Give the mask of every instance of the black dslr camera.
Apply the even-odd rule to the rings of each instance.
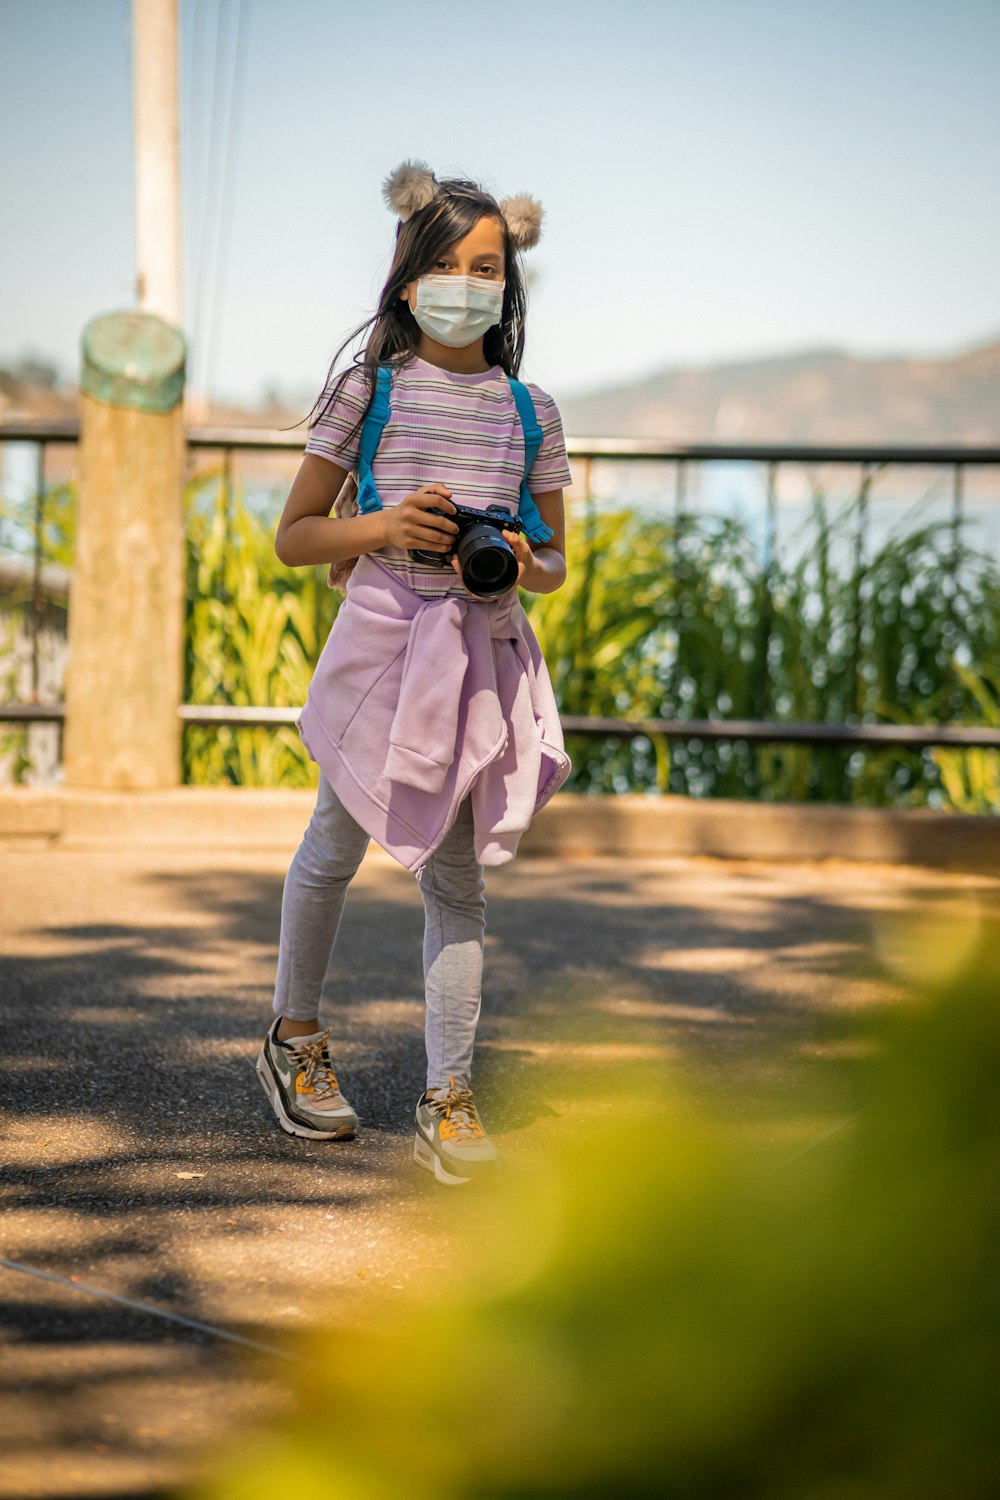
[[[451,557],[457,554],[465,587],[472,593],[484,599],[496,598],[504,593],[516,582],[518,574],[517,556],[501,532],[504,528],[523,533],[526,527],[501,505],[495,504],[483,510],[451,502],[456,505],[454,515],[437,507],[426,507],[426,513],[444,516],[456,522],[459,528],[452,545],[447,551],[432,551],[419,548],[408,549],[410,556],[425,563],[451,568]]]

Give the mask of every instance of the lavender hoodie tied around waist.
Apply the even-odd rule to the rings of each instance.
[[[573,766],[565,751],[557,705],[542,652],[515,589],[495,601],[454,594],[428,599],[416,593],[372,554],[362,554],[348,581],[346,596],[319,659],[297,727],[310,757],[317,763],[352,816],[390,854],[416,875],[451,827],[462,799],[471,791],[477,861],[484,865],[502,865],[514,858],[520,838],[535,815],[567,779]]]

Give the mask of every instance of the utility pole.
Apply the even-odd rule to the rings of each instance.
[[[181,327],[181,220],[179,155],[178,0],[133,0],[133,104],[137,287],[139,307]]]
[[[99,790],[170,788],[180,784],[185,607],[183,495],[185,448],[183,402],[186,350],[180,327],[180,221],[177,58],[177,0],[133,0],[134,150],[138,308],[92,317],[81,334],[80,427],[77,532],[70,611],[63,763],[65,786]]]

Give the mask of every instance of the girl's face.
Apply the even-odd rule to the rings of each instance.
[[[496,217],[484,215],[465,236],[440,253],[436,263],[428,269],[428,274],[444,275],[449,274],[478,276],[489,282],[502,282],[504,278],[504,237],[502,225]],[[416,300],[417,280],[409,282],[401,295],[401,300],[406,300],[412,309]]]

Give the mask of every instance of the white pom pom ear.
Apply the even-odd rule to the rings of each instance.
[[[382,195],[387,207],[404,222],[429,203],[438,191],[438,182],[428,164],[421,160],[406,160],[385,178],[382,187]]]
[[[528,194],[522,193],[501,200],[499,206],[506,222],[514,244],[518,251],[523,251],[534,247],[540,239],[543,210],[540,202]]]

